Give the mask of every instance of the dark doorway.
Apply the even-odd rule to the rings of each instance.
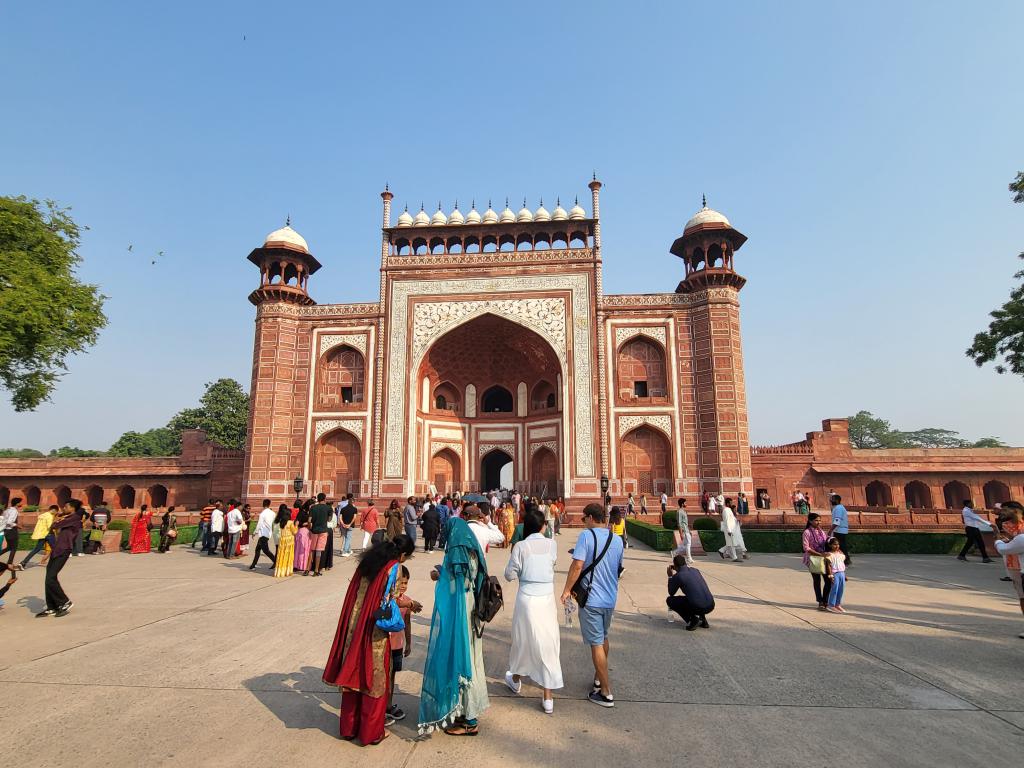
[[[489,491],[502,487],[501,481],[502,469],[507,465],[512,463],[511,457],[503,451],[497,450],[493,450],[483,458],[481,468],[481,491]]]
[[[510,413],[514,411],[514,404],[513,397],[510,391],[500,386],[493,386],[484,392],[482,400],[482,412],[487,413],[499,412]]]

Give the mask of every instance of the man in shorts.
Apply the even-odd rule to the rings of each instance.
[[[579,536],[571,552],[573,558],[561,597],[563,604],[571,599],[571,591],[583,571],[597,560],[597,564],[584,579],[583,586],[589,587],[589,595],[578,615],[583,642],[590,646],[595,675],[593,689],[588,697],[591,702],[607,708],[614,707],[608,672],[609,632],[616,603],[620,571],[623,554],[623,543],[621,537],[613,535],[607,525],[608,516],[604,506],[594,503],[586,506],[583,511],[583,521],[586,528]]]
[[[321,576],[323,555],[327,545],[328,535],[328,523],[334,511],[331,505],[326,503],[326,497],[325,493],[318,493],[317,498],[317,503],[310,508],[310,521],[311,547],[313,554],[313,576]]]

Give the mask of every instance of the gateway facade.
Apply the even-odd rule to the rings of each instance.
[[[260,270],[260,285],[248,297],[257,308],[250,421],[242,487],[248,501],[291,499],[300,480],[303,494],[404,499],[409,494],[514,487],[529,493],[566,497],[572,507],[600,497],[604,477],[610,492],[695,497],[705,488],[731,495],[753,489],[740,336],[738,295],[746,280],[734,271],[733,256],[746,239],[722,214],[703,206],[669,250],[683,261],[683,280],[671,291],[637,295],[605,294],[602,279],[600,181],[593,179],[589,215],[581,206],[495,211],[404,212],[392,223],[392,192],[384,190],[379,302],[354,304],[318,304],[310,296],[309,279],[320,267],[303,238],[289,226],[273,232],[248,257]]]

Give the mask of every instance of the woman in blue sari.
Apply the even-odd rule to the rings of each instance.
[[[418,721],[420,734],[430,733],[439,728],[451,736],[475,736],[478,732],[478,717],[489,705],[483,659],[483,642],[474,632],[472,616],[475,606],[475,597],[487,576],[486,564],[481,546],[464,519],[450,516],[445,527],[447,542],[443,563],[432,572],[431,577],[436,581],[434,606],[424,672]]]

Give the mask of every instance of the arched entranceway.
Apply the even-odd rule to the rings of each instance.
[[[59,485],[53,489],[54,498],[57,505],[62,508],[70,500],[72,495],[69,487],[65,485]]]
[[[341,346],[332,350],[323,358],[318,366],[317,405],[324,409],[337,408],[363,402],[365,382],[365,363],[363,355],[353,347]]]
[[[340,497],[348,493],[359,494],[358,484],[361,477],[361,448],[358,438],[345,430],[339,429],[327,434],[317,443],[314,482],[314,491],[327,493],[329,497]]]
[[[995,480],[991,480],[983,485],[984,500],[986,509],[994,509],[996,504],[1002,504],[1011,500],[1009,487],[1003,482]]]
[[[496,449],[487,453],[483,458],[481,464],[481,491],[488,491],[503,488],[512,488],[514,483],[513,471],[513,459],[504,450]]]
[[[511,413],[514,409],[514,399],[512,393],[504,387],[500,386],[492,386],[483,393],[481,400],[481,411],[484,413]]]
[[[437,492],[445,494],[459,490],[461,481],[460,472],[460,460],[453,450],[445,448],[432,457],[430,478]]]
[[[39,486],[32,485],[23,489],[23,493],[22,497],[26,505],[31,506],[37,506],[40,504],[41,496],[41,492]]]
[[[912,481],[904,486],[904,492],[905,498],[908,507],[912,509],[931,508],[932,504],[930,489],[921,481]]]
[[[160,484],[155,484],[147,490],[150,507],[163,507],[167,505],[168,491],[166,487]]]
[[[945,484],[943,488],[944,501],[946,509],[960,509],[964,506],[964,502],[971,499],[971,495],[969,487],[961,481],[950,481]]]
[[[866,502],[868,506],[877,507],[885,507],[892,506],[892,494],[890,486],[882,481],[875,480],[867,484],[865,491]]]
[[[533,492],[544,498],[559,496],[558,481],[558,465],[557,458],[552,450],[546,447],[541,447],[534,454],[531,460],[531,480],[533,487]]]
[[[101,504],[104,498],[104,493],[102,487],[94,484],[86,487],[84,491],[86,502],[90,509],[97,507]]]
[[[671,446],[669,440],[659,431],[648,426],[639,426],[625,435],[620,444],[620,475],[626,488],[635,488],[635,493],[648,494],[659,494],[663,491],[668,492],[672,491]]]
[[[119,509],[132,509],[135,505],[135,499],[136,493],[134,487],[128,484],[124,484],[117,489],[116,493],[117,501],[117,505]]]

